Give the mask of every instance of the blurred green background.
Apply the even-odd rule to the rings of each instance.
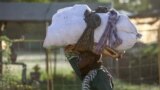
[[[81,90],[81,81],[76,76],[65,57],[63,51],[63,47],[51,50],[49,54],[49,66],[47,70],[46,65],[46,52],[42,46],[46,31],[46,22],[25,22],[21,21],[15,22],[12,21],[7,23],[5,30],[3,31],[3,35],[7,36],[9,40],[13,40],[11,48],[14,48],[14,53],[16,53],[17,57],[16,63],[22,63],[26,65],[26,81],[22,81],[25,68],[20,65],[13,64],[9,57],[10,57],[10,49],[2,51],[3,55],[3,70],[3,74],[0,75],[0,90],[47,90],[48,87],[51,90]],[[124,11],[121,13],[129,13],[131,21],[134,23],[138,30],[144,37],[131,49],[127,50],[125,55],[121,60],[117,61],[110,58],[104,58],[104,65],[106,66],[113,76],[113,80],[115,85],[114,90],[160,90],[159,74],[158,69],[158,56],[159,51],[158,38],[158,32],[160,29],[160,18],[159,20],[160,15],[159,10],[160,12],[160,0],[0,0],[0,2],[11,3],[36,3],[41,4],[64,3],[89,3],[108,4],[112,4],[112,7],[120,11]],[[35,72],[40,74],[39,79],[34,81],[34,77],[30,74]],[[37,64],[40,69],[36,71],[34,68]],[[48,73],[46,72],[48,69]]]

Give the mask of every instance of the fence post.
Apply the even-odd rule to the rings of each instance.
[[[52,76],[53,78],[52,73],[52,64],[51,60],[52,62],[51,57],[51,49],[45,49],[46,59],[46,68],[47,78],[48,76],[47,81],[47,90],[54,90],[53,83],[53,79]],[[47,29],[49,24],[47,21],[45,24],[46,28],[46,33],[47,31]]]
[[[116,60],[116,75],[118,79],[119,77],[119,60]]]
[[[3,69],[3,65],[2,62],[3,64],[2,57],[2,41],[0,39],[0,75],[2,75]],[[3,34],[3,32],[5,28],[6,23],[4,22],[0,22],[0,36],[4,35]]]
[[[48,51],[49,50],[45,49],[45,54],[46,58],[45,63],[46,61],[46,68],[47,80],[47,90],[51,90],[49,88],[49,82],[48,78],[49,74],[49,64],[48,66],[49,61],[48,63],[49,59]]]
[[[160,24],[159,22],[158,35],[158,67],[159,79],[159,85],[160,83]],[[160,21],[160,16],[159,19]]]
[[[2,74],[2,70],[3,66],[2,63],[2,41],[0,41],[0,51],[1,49],[0,54],[0,76]],[[2,23],[0,23],[0,36],[2,36]]]
[[[57,66],[57,49],[54,49],[54,81],[56,77],[56,72],[57,68],[56,70]]]

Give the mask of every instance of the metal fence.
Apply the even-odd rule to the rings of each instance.
[[[22,64],[26,65],[26,79],[25,83],[23,80],[24,78],[23,73],[24,75],[24,67],[20,65],[15,64],[15,63],[5,64],[3,66],[3,75],[1,76],[0,85],[1,90],[46,90],[49,86],[51,89],[49,90],[71,90],[69,89],[77,90],[81,90],[81,82],[75,74],[70,65],[66,59],[64,55],[63,48],[59,48],[51,50],[50,53],[48,66],[47,68],[46,65],[47,65],[46,60],[46,53],[43,47],[42,46],[43,40],[15,40],[13,44],[14,50],[17,55],[17,59],[16,63],[24,63]],[[157,51],[157,44],[147,45],[140,43],[135,45],[135,47],[127,51],[123,58],[120,60],[114,60],[110,58],[103,58],[104,64],[113,76],[113,80],[115,85],[115,89],[113,90],[160,90],[160,88],[158,85],[158,71],[157,54],[156,49]],[[39,79],[33,78],[35,77],[30,74],[34,72],[34,68],[37,64],[39,67],[40,77]],[[46,72],[48,67],[48,72],[49,73]],[[16,84],[12,84],[15,83],[16,81]],[[8,60],[3,60],[6,61]]]

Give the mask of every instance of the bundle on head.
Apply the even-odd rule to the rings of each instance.
[[[71,44],[71,45],[75,45],[76,43],[76,49],[79,50],[89,50],[93,49],[93,43],[98,43],[104,32],[109,20],[109,15],[113,12],[107,12],[107,9],[105,8],[100,7],[95,10],[95,12],[91,12],[93,11],[87,6],[89,5],[80,4],[60,9],[53,15],[51,24],[48,28],[45,40],[43,46],[46,48],[48,48],[52,46],[65,46]],[[135,27],[130,21],[128,17],[128,16],[118,13],[117,14],[119,18],[118,21],[115,26],[117,29],[117,35],[122,41],[122,43],[114,49],[118,51],[121,51],[126,50],[133,47],[133,46],[136,42],[138,37],[138,33]],[[110,38],[114,37],[111,35],[109,35]],[[105,43],[107,47],[108,44],[109,43]],[[106,13],[101,13],[101,12],[105,12]]]
[[[91,11],[86,10],[84,14],[85,18],[84,19],[87,25],[87,26],[84,31],[82,35],[76,44],[75,49],[79,51],[83,51],[87,50],[92,51],[93,50],[94,40],[94,30],[101,24],[101,20],[99,16],[94,12],[89,12]]]

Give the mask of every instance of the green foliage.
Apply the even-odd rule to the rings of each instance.
[[[50,0],[0,0],[0,2],[50,2]]]
[[[142,58],[144,58],[148,57],[148,58],[152,56],[154,57],[157,56],[159,48],[158,50],[158,48],[156,44],[151,44],[153,45],[148,45],[146,46],[141,50],[142,54]]]
[[[0,90],[35,90],[33,86],[25,85],[22,84],[20,80],[21,79],[16,79],[18,78],[15,74],[14,76],[14,72],[13,74],[11,68],[7,65],[4,66],[5,69],[3,73],[4,74],[0,76]]]
[[[43,3],[50,2],[109,2],[111,0],[0,0],[0,2],[39,2]]]
[[[0,39],[0,41],[3,41],[1,42],[5,44],[4,47],[2,43],[2,53],[9,61],[10,59],[11,51],[10,47],[12,46],[12,41],[6,36],[1,36]]]
[[[147,10],[151,7],[148,6],[150,5],[149,0],[127,0],[128,2],[121,2],[118,0],[114,0],[114,7],[117,9],[122,9],[134,12],[139,12]],[[124,1],[122,0],[120,0],[122,1]],[[125,1],[127,1],[125,0],[124,0]]]
[[[0,80],[0,90],[35,90],[34,87],[28,85],[24,85],[16,81],[12,80],[6,81],[8,80],[2,79],[4,80]],[[3,83],[3,84],[2,85],[2,83]]]
[[[0,2],[39,2],[43,3],[58,2],[99,2],[101,3],[114,2],[114,8],[118,9],[122,9],[134,12],[140,12],[152,9],[159,9],[160,7],[160,1],[158,0],[112,0],[114,1],[110,0],[0,0]]]
[[[150,85],[144,84],[138,85],[134,84],[136,85],[124,82],[121,80],[117,80],[119,79],[115,80],[114,79],[114,83],[115,85],[114,90],[159,90],[159,86],[157,85]]]
[[[144,83],[150,84],[154,83],[158,83],[158,72],[157,68],[158,64],[157,65],[158,53],[158,48],[157,44],[151,44],[149,45],[141,44],[138,46],[136,46],[132,49],[126,52],[126,56],[125,54],[123,58],[119,63],[120,68],[119,71],[119,76],[120,76],[119,78],[124,80],[125,81],[132,83],[134,83],[139,84],[143,82]],[[121,67],[125,67],[126,68],[121,68]],[[155,76],[152,76],[153,75]]]
[[[50,1],[62,2],[98,2],[98,0],[52,0]]]
[[[1,36],[0,39],[2,42],[4,40],[8,45],[9,43],[9,47],[11,44],[12,46],[11,41],[7,36]]]
[[[81,90],[81,82],[78,78],[78,77],[75,76],[74,73],[71,72],[70,75],[64,76],[66,75],[62,75],[65,73],[60,73],[55,76],[52,76],[56,78],[53,78],[54,84],[53,83],[54,87],[54,90]],[[3,85],[6,85],[4,86],[0,86],[0,90],[37,90],[34,86],[26,85],[21,84],[20,81],[16,80],[16,77],[14,76],[11,73],[5,74],[6,75],[3,79],[3,81],[1,79],[0,82],[1,83],[3,82]],[[114,79],[113,81],[114,85],[114,90],[159,90],[159,86],[158,85],[154,85],[140,84],[134,84],[128,83],[118,79]],[[46,79],[41,83],[40,84],[40,90],[46,90],[47,88],[47,79]],[[65,70],[67,69],[62,68]]]
[[[16,0],[19,2],[49,2],[51,0]]]

